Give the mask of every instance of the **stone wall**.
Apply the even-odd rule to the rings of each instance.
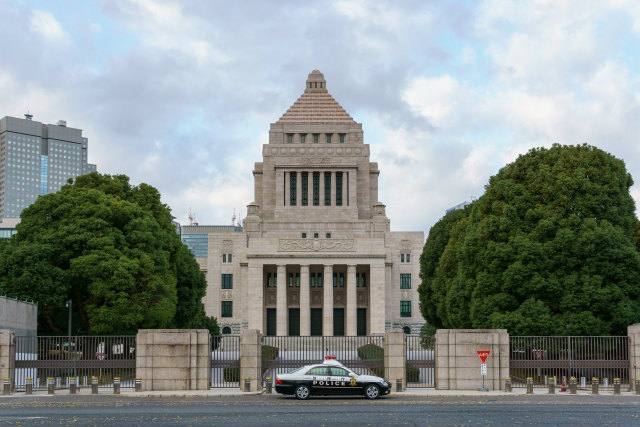
[[[636,324],[628,327],[630,368],[629,377],[630,383],[632,388],[635,389],[635,379],[640,378],[640,324]]]
[[[11,298],[0,296],[0,328],[4,328],[13,330],[16,336],[37,336],[37,304],[21,301]]]
[[[436,347],[435,351],[436,371],[436,388],[442,390],[473,390],[482,387],[481,363],[476,350],[491,350],[491,354],[487,360],[487,374],[484,379],[484,385],[491,390],[501,390],[504,386],[504,378],[509,377],[509,336],[506,330],[472,329],[439,329],[436,334]]]
[[[136,342],[136,376],[142,378],[142,389],[146,391],[169,390],[209,390],[211,382],[211,348],[209,331],[205,329],[142,329],[138,331]]]

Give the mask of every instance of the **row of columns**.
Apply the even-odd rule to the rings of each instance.
[[[345,336],[357,336],[357,299],[356,276],[356,265],[347,265],[346,283]],[[276,330],[278,336],[288,336],[288,314],[286,276],[286,265],[277,265],[277,275]],[[310,336],[311,332],[310,326],[310,297],[309,274],[309,265],[300,265],[300,336]],[[325,265],[323,273],[324,278],[323,325],[323,335],[328,336],[333,335],[333,265]]]
[[[285,194],[284,205],[290,206],[291,195],[290,186],[291,174],[297,174],[296,187],[296,206],[302,206],[302,171],[284,171]],[[313,173],[319,172],[319,206],[325,206],[325,171],[304,171],[308,173],[307,191],[308,199],[308,206],[313,206]],[[350,204],[348,198],[356,194],[355,183],[355,176],[349,177],[349,171],[342,171],[343,180],[342,185],[342,206],[346,206]],[[331,206],[336,206],[336,171],[331,171]],[[351,185],[351,189],[347,190],[349,185]]]

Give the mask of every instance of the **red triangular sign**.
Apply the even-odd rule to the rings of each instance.
[[[487,359],[491,352],[491,350],[476,350],[477,353],[482,363],[485,363]]]

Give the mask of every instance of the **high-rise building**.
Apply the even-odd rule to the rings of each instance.
[[[35,201],[38,196],[58,191],[69,179],[95,171],[96,165],[87,163],[88,139],[82,136],[82,130],[68,127],[65,121],[60,120],[56,125],[43,123],[32,120],[32,115],[26,114],[24,119],[6,116],[0,120],[0,218],[18,218],[23,209]]]

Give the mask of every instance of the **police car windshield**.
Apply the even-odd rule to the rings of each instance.
[[[305,367],[301,367],[297,368],[288,372],[288,374],[292,374],[297,372],[304,368]]]

